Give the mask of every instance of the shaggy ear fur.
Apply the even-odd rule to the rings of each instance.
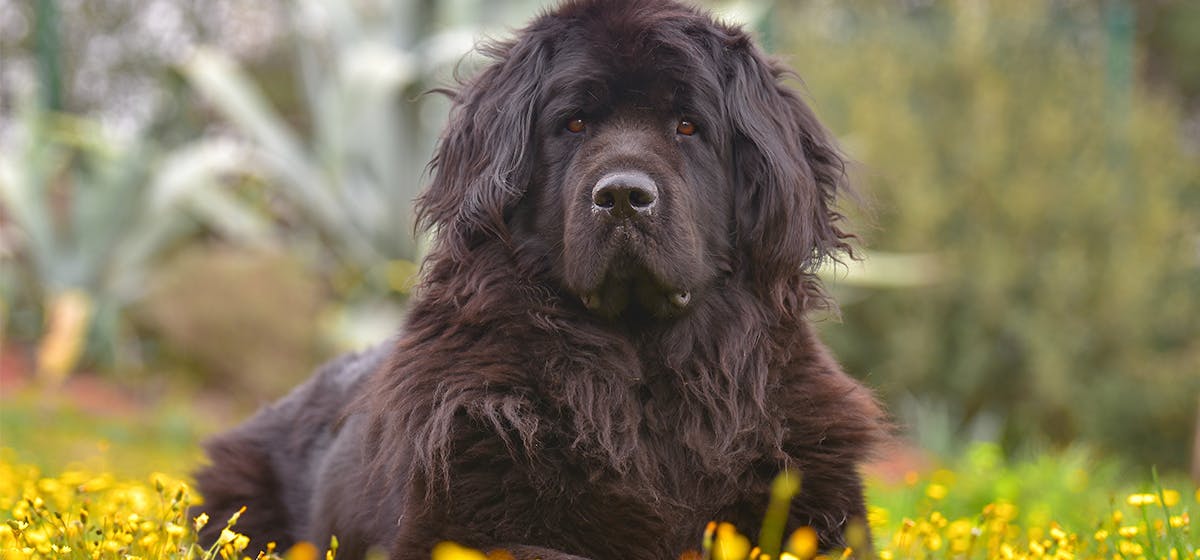
[[[442,242],[458,255],[483,234],[507,240],[506,213],[523,194],[530,179],[535,121],[540,93],[541,76],[548,72],[550,49],[538,40],[539,34],[526,31],[519,42],[490,43],[480,46],[480,52],[495,61],[475,78],[463,84],[457,92],[449,92],[454,102],[451,115],[430,165],[434,179],[416,203],[419,227],[437,229]]]
[[[736,181],[736,225],[740,251],[750,258],[741,265],[751,284],[767,292],[760,293],[785,314],[825,302],[813,273],[821,261],[852,251],[846,240],[852,237],[837,226],[842,217],[833,207],[838,194],[846,188],[845,162],[833,141],[814,114],[795,92],[778,82],[791,72],[768,59],[743,35],[741,43],[730,48],[732,63],[727,70],[726,109],[732,123]]]

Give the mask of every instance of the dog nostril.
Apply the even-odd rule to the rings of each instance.
[[[610,174],[603,177],[597,182],[592,192],[592,199],[594,207],[621,217],[638,214],[648,214],[657,202],[658,190],[653,180],[646,173],[625,171]]]
[[[636,208],[645,208],[650,206],[656,201],[656,197],[651,191],[634,188],[629,195],[630,203]]]
[[[593,202],[594,202],[595,206],[606,209],[611,209],[615,204],[613,193],[609,190],[600,190],[595,194]]]

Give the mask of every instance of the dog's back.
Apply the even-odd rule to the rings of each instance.
[[[238,521],[237,531],[253,536],[252,548],[262,548],[272,541],[282,550],[301,540],[315,540],[325,532],[324,523],[314,526],[313,511],[319,511],[329,484],[318,484],[318,480],[336,480],[335,472],[347,465],[335,464],[349,462],[353,468],[361,468],[354,455],[328,453],[341,442],[353,438],[359,419],[346,416],[345,407],[353,401],[368,377],[385,362],[390,352],[390,345],[384,344],[361,353],[342,356],[322,366],[312,378],[283,398],[261,410],[245,423],[208,441],[205,446],[210,462],[194,475],[204,503],[193,508],[193,516],[205,511],[211,519],[200,535],[200,542],[207,546],[216,540],[229,517],[243,507],[247,509]],[[315,542],[319,547],[327,543]]]

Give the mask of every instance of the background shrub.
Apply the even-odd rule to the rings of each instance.
[[[855,172],[876,210],[874,229],[866,231],[867,245],[875,250],[934,254],[938,263],[934,285],[914,290],[858,292],[843,308],[844,322],[826,327],[841,359],[896,400],[909,396],[940,404],[961,431],[990,426],[1009,446],[1044,437],[1060,443],[1081,437],[1160,465],[1185,465],[1200,390],[1200,214],[1200,180],[1195,151],[1184,148],[1179,109],[1135,79],[1133,63],[1139,53],[1132,37],[1132,12],[1118,4],[1020,2],[936,2],[913,8],[897,3],[871,5],[812,3],[787,11],[788,31],[774,34],[805,81],[821,116],[838,133],[857,164]]]

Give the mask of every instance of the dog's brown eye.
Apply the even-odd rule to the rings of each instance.
[[[576,118],[569,121],[566,125],[567,130],[573,133],[578,133],[583,131],[586,127],[586,123],[582,119]]]
[[[697,129],[696,125],[692,122],[687,120],[681,120],[677,126],[677,133],[682,135],[689,136],[694,135]]]

